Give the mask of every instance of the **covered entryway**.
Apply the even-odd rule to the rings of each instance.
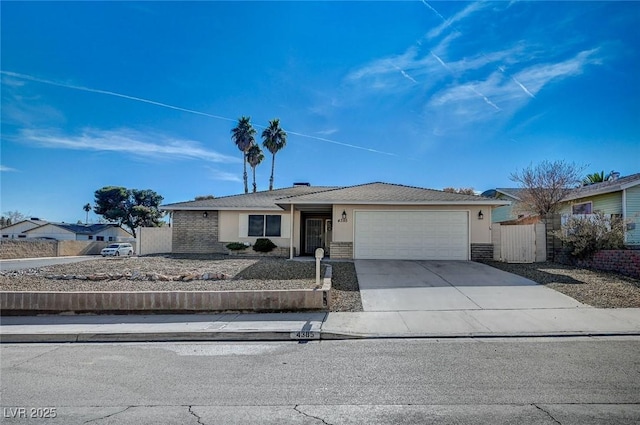
[[[354,236],[354,259],[394,259],[417,260],[469,260],[469,215],[467,211],[355,211]]]

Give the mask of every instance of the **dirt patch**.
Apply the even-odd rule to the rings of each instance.
[[[180,256],[155,256],[124,258],[99,258],[82,262],[15,271],[0,271],[0,291],[54,291],[58,292],[83,291],[175,291],[274,290],[307,289],[315,288],[315,263],[272,258],[241,258],[225,256],[211,256],[184,255]],[[333,311],[362,311],[358,283],[353,263],[334,262],[333,267]],[[100,276],[101,280],[76,279],[76,277]],[[207,276],[224,275],[226,279],[202,279]],[[171,280],[154,280],[153,276],[169,276]],[[188,281],[183,280],[188,275]],[[322,277],[325,269],[323,265]]]
[[[640,280],[632,278],[615,273],[590,270],[567,265],[548,262],[528,264],[513,264],[500,262],[488,261],[484,263],[499,269],[525,277],[569,296],[583,303],[600,308],[640,308]]]

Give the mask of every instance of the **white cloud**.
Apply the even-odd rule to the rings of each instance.
[[[206,167],[209,173],[209,177],[213,180],[236,182],[240,183],[244,181],[243,180],[240,175],[240,173],[231,173],[223,171],[210,167]]]
[[[431,30],[427,35],[427,39],[432,39],[438,36],[446,29],[454,24],[463,20],[485,7],[485,4],[482,2],[473,2],[464,9],[456,14],[451,18],[447,20],[441,24],[437,27]]]
[[[2,165],[0,165],[0,172],[14,172],[19,170],[12,168]]]
[[[37,129],[22,129],[16,139],[24,143],[58,149],[119,152],[142,157],[172,159],[178,158],[185,159],[199,159],[213,162],[228,163],[239,163],[240,159],[202,148],[200,144],[194,141],[174,138],[165,135],[145,133],[129,129],[108,130],[86,129],[80,134],[67,135],[55,130]]]

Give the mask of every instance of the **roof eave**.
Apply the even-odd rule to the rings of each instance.
[[[404,202],[382,201],[357,201],[345,200],[318,202],[319,201],[293,202],[279,202],[278,205],[313,205],[322,204],[333,205],[337,204],[344,205],[401,205],[405,206],[420,205],[498,205],[496,206],[512,204],[510,201],[487,200],[483,199],[476,201],[418,201]]]

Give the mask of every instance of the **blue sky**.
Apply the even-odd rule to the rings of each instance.
[[[299,180],[318,185],[348,185],[380,181],[440,189],[449,186],[485,189],[515,185],[508,178],[512,172],[543,160],[563,160],[587,166],[585,173],[616,170],[625,175],[640,172],[640,36],[637,28],[640,12],[639,2],[403,2],[1,2],[1,212],[13,210],[52,221],[74,222],[86,218],[81,206],[92,201],[94,191],[108,184],[157,191],[168,203],[189,200],[199,195],[221,196],[243,192],[241,154],[229,137],[238,117],[248,114],[259,133],[276,116],[289,134],[287,147],[276,155],[275,187],[286,187]],[[258,190],[267,190],[271,160],[269,152],[257,171]]]

